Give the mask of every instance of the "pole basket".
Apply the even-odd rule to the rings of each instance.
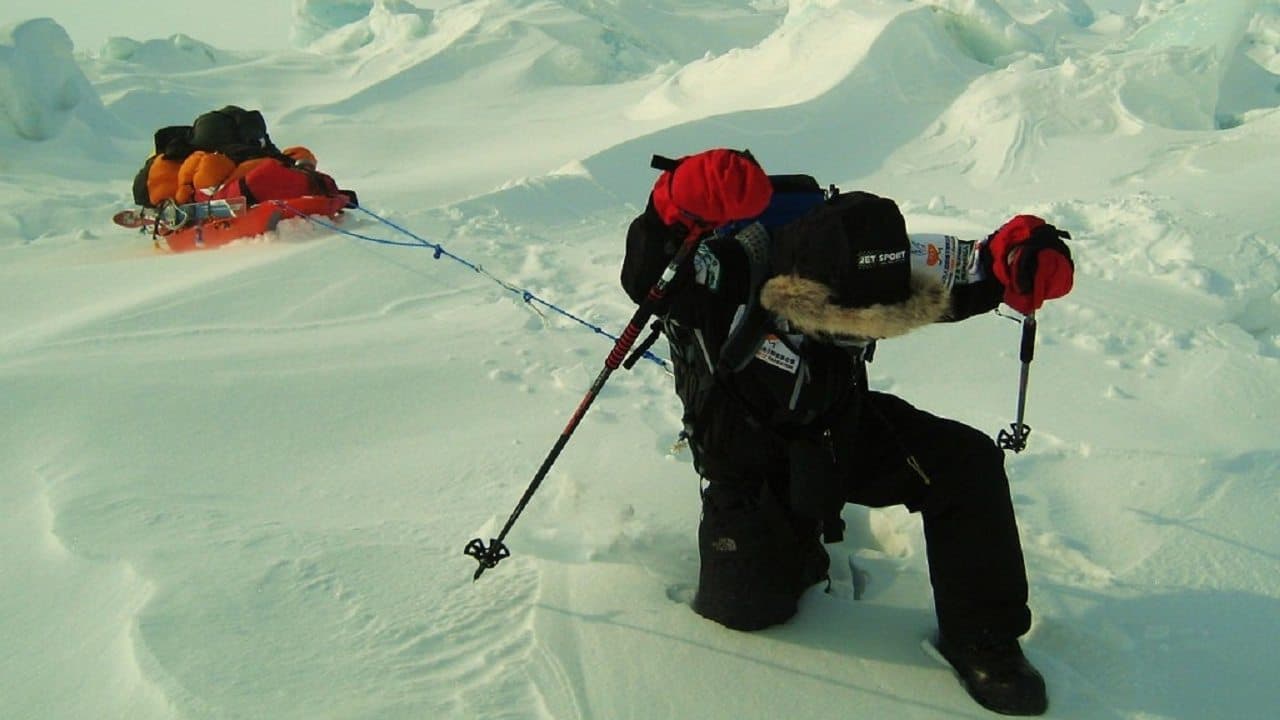
[[[1011,424],[1009,428],[1000,430],[998,434],[998,443],[1001,449],[1008,450],[1018,453],[1024,450],[1027,444],[1027,439],[1032,429],[1027,424],[1015,422]]]
[[[474,558],[480,564],[472,580],[478,580],[485,570],[495,567],[502,560],[510,556],[510,551],[501,540],[494,538],[487,547],[479,537],[470,541],[464,549],[464,554]]]

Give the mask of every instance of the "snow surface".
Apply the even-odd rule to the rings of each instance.
[[[686,455],[672,449],[680,415],[666,371],[653,361],[614,375],[508,538],[513,556],[474,583],[464,543],[496,534],[598,371],[616,333],[633,310],[617,284],[625,225],[645,202],[651,153],[679,155],[714,146],[749,147],[771,172],[812,172],[822,181],[896,197],[914,230],[982,236],[1015,212],[1037,212],[1074,234],[1077,289],[1043,309],[1028,402],[1029,450],[1008,458],[1037,615],[1024,647],[1049,680],[1052,718],[1271,718],[1280,704],[1280,439],[1280,216],[1275,205],[1280,145],[1280,4],[1272,0],[701,0],[694,2],[299,0],[291,4],[225,2],[209,13],[176,3],[11,2],[0,8],[0,660],[0,718],[963,718],[987,716],[919,646],[934,626],[919,519],[900,509],[847,508],[848,539],[833,547],[833,588],[810,590],[792,622],[757,634],[737,634],[698,618],[687,606],[696,578],[697,481]],[[414,238],[359,212],[344,230],[410,245],[385,245],[307,225],[207,253],[159,255],[146,237],[112,226],[157,129],[231,103],[262,109],[277,143],[310,145],[324,169]],[[871,369],[874,386],[995,433],[1011,421],[1016,399],[1018,325],[994,314],[883,344]],[[425,240],[485,270],[431,254]]]

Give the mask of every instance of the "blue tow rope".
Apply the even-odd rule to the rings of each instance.
[[[433,243],[405,228],[362,207],[349,208],[356,209],[408,237],[415,242],[400,241],[374,237],[351,231],[315,216],[290,208],[294,212],[315,224],[349,237],[377,244],[401,247],[432,249],[434,259],[448,258],[489,279],[508,291],[517,295],[536,312],[542,314],[535,305],[540,305],[593,331],[615,343],[619,338],[599,326],[589,322],[525,289],[516,286],[493,275],[480,265],[449,251],[438,243]],[[645,349],[642,357],[660,366],[669,373],[673,372],[669,361]]]

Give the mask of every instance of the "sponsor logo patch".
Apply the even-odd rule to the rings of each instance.
[[[792,374],[796,372],[800,363],[800,357],[776,336],[770,334],[757,352],[755,357],[764,362]]]
[[[857,269],[866,270],[907,262],[908,258],[908,249],[891,251],[864,251],[859,253],[857,257]]]
[[[704,243],[698,245],[694,259],[695,275],[696,282],[713,291],[718,291],[720,287],[721,265],[718,257]]]

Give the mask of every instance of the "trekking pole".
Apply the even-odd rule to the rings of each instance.
[[[1016,418],[1009,429],[1002,429],[998,435],[999,447],[1018,453],[1025,449],[1031,428],[1023,422],[1025,410],[1030,365],[1033,358],[1037,323],[1033,312],[1023,317],[1020,354],[1021,366]]]
[[[472,540],[464,547],[464,554],[476,559],[479,566],[473,577],[473,583],[488,569],[494,567],[511,554],[503,541],[536,491],[612,373],[621,365],[629,350],[664,296],[668,287],[680,268],[696,247],[702,234],[701,229],[695,226],[666,267],[658,280],[638,308],[605,360],[603,368],[590,387],[496,538],[492,538],[487,546],[480,537]]]

